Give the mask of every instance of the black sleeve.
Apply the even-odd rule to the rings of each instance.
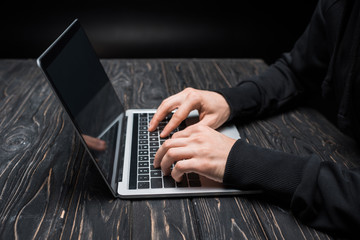
[[[242,189],[260,189],[277,201],[287,203],[293,213],[305,224],[323,230],[341,234],[349,237],[360,236],[360,169],[349,170],[339,164],[324,162],[316,155],[306,156],[297,156],[276,151],[252,146],[239,139],[230,151],[223,180],[225,184]],[[224,96],[230,106],[231,112],[230,118],[251,118],[266,114],[271,114],[293,106],[300,100],[308,95],[321,95],[321,85],[326,75],[332,48],[329,44],[328,31],[331,27],[326,26],[327,21],[324,13],[334,1],[320,0],[309,25],[290,53],[285,54],[262,74],[242,82],[234,88],[221,89],[217,91]]]
[[[231,112],[230,119],[235,118],[239,119],[246,118],[251,118],[266,114],[271,114],[293,106],[297,103],[301,96],[313,94],[321,95],[321,84],[325,77],[330,59],[329,52],[332,49],[326,44],[327,40],[326,23],[323,11],[327,10],[327,5],[329,1],[320,1],[315,11],[311,21],[303,34],[296,43],[290,53],[283,54],[283,56],[260,75],[251,78],[241,82],[236,87],[221,89],[217,91],[224,96],[230,107]]]
[[[315,228],[343,236],[351,237],[360,236],[360,169],[356,169],[350,170],[338,164],[331,162],[322,162],[316,155],[306,156],[295,156],[290,154],[262,148],[251,145],[242,140],[238,140],[233,147],[229,154],[226,166],[223,182],[227,185],[241,189],[248,190],[262,190],[274,200],[288,205],[295,216],[299,218],[303,223]]]

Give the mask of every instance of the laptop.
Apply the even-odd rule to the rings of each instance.
[[[125,111],[111,83],[84,30],[77,19],[76,19],[37,60],[37,64],[43,71],[55,94],[68,114],[79,136],[96,167],[105,181],[107,186],[115,197],[126,198],[146,198],[192,196],[226,195],[252,193],[248,191],[243,191],[226,188],[221,184],[194,173],[185,174],[181,182],[176,182],[169,176],[163,176],[161,169],[153,168],[153,160],[159,146],[166,140],[159,137],[159,133],[171,117],[171,114],[160,123],[157,131],[147,132],[149,122],[157,109],[130,109]],[[236,138],[240,137],[236,127],[228,125],[218,130],[229,136]],[[187,120],[182,123],[176,131],[181,130],[196,119],[196,112],[192,112]],[[100,139],[106,143],[106,148],[99,150],[90,141]]]

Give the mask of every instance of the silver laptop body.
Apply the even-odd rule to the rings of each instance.
[[[255,193],[253,192],[226,188],[221,184],[195,174],[187,174],[181,183],[177,183],[169,176],[162,176],[161,169],[153,169],[152,160],[157,149],[166,139],[155,139],[157,133],[149,133],[147,129],[148,123],[156,109],[132,109],[125,111],[118,98],[99,60],[78,20],[75,20],[37,60],[37,64],[41,68],[61,103],[68,114],[88,153],[114,196],[122,198],[145,198],[191,196],[226,195]],[[104,140],[107,145],[106,151],[96,151],[87,144],[87,136]],[[240,137],[236,127],[232,126],[225,126],[218,130],[231,137],[236,138]],[[196,118],[196,112],[191,112],[190,119]]]

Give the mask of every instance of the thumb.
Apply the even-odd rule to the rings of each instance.
[[[196,124],[210,127],[214,129],[218,128],[220,125],[218,126],[217,122],[214,118],[207,116],[203,117],[205,118],[199,119],[201,120],[197,123]]]

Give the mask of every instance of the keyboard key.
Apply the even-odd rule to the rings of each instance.
[[[174,188],[175,186],[175,180],[170,176],[165,176],[163,177],[164,181],[164,188]]]
[[[148,136],[146,135],[141,135],[140,134],[139,139],[143,140],[144,139],[148,139]]]
[[[161,171],[159,170],[155,171],[151,171],[151,177],[161,177]]]
[[[149,168],[139,168],[138,170],[138,174],[148,174],[149,172]]]
[[[138,182],[138,189],[148,189],[149,187],[149,182]]]
[[[139,151],[138,154],[139,155],[148,155],[148,150],[141,150],[143,151]]]
[[[138,181],[149,181],[149,175],[138,175]]]
[[[138,159],[138,161],[148,161],[149,159],[149,157],[147,156],[139,156]]]
[[[151,171],[156,170],[160,170],[162,168],[158,167],[160,168],[155,168],[153,164],[153,162],[150,166],[150,170],[153,170]]]
[[[151,147],[150,150],[150,152],[157,152],[158,148],[159,147]]]
[[[151,188],[162,188],[162,178],[152,178],[151,181]]]
[[[149,162],[139,162],[139,165],[137,166],[142,167],[149,167]]]
[[[139,149],[144,150],[145,148],[145,150],[149,148],[149,146],[147,145],[139,145]]]
[[[179,182],[176,183],[177,187],[181,187],[179,188],[184,187],[188,187],[187,177],[184,175],[182,180],[183,181]]]

